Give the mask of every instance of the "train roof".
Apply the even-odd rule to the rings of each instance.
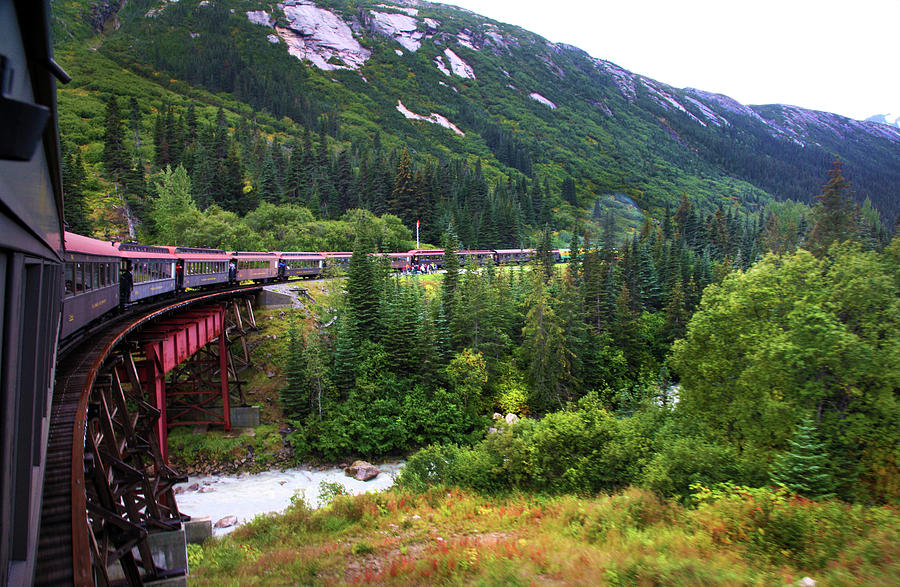
[[[287,259],[310,260],[314,259],[317,260],[321,260],[326,256],[322,253],[316,252],[284,252],[278,254],[283,258]]]
[[[343,252],[323,252],[322,254],[327,257],[350,257],[354,253],[347,251]]]
[[[230,252],[233,256],[244,257],[255,257],[269,259],[273,258],[277,254],[273,252],[252,252],[234,251]]]
[[[135,243],[115,243],[121,257],[133,259],[167,259],[174,260],[175,256],[171,253],[167,247],[146,245]]]
[[[115,257],[119,257],[119,252],[115,247],[115,243],[110,241],[100,240],[70,232],[66,231],[64,234],[65,250],[68,253],[82,253]]]
[[[170,252],[181,255],[217,255],[222,256],[227,255],[226,250],[219,249],[196,247],[168,247]]]
[[[497,249],[494,251],[500,254],[513,253],[520,253],[527,252],[529,253],[534,251],[534,249],[527,249],[517,248],[515,249]]]

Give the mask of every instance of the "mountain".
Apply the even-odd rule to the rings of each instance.
[[[565,229],[587,209],[595,222],[610,208],[632,225],[685,194],[703,210],[735,205],[753,212],[773,200],[791,199],[808,203],[819,193],[834,159],[838,156],[859,200],[867,199],[890,220],[900,212],[900,128],[784,105],[746,106],[713,91],[675,88],[594,57],[573,46],[552,43],[534,33],[446,5],[417,1],[286,0],[280,3],[252,0],[56,0],[54,4],[58,58],[76,79],[60,92],[60,106],[78,111],[61,116],[62,131],[83,148],[86,162],[101,165],[96,142],[102,129],[102,95],[113,94],[138,101],[140,137],[166,107],[198,104],[200,116],[210,121],[215,107],[224,106],[230,127],[248,119],[283,144],[301,137],[306,129],[328,136],[333,151],[350,149],[353,172],[360,173],[360,153],[379,145],[387,149],[409,149],[415,165],[445,165],[453,159],[475,164],[493,186],[537,181],[553,201],[552,224]],[[260,165],[247,165],[248,181],[257,185]],[[562,197],[567,178],[574,180],[575,196]],[[624,197],[640,214],[631,217],[621,209]],[[153,157],[146,138],[142,144],[147,161]]]
[[[879,123],[898,128],[900,128],[900,114],[888,113],[890,114],[882,114],[874,115],[866,119],[866,121]]]

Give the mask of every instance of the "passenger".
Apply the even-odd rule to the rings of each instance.
[[[236,278],[236,265],[234,259],[229,262],[228,276],[229,282],[234,282]]]
[[[120,300],[122,304],[129,303],[131,300],[131,296],[133,289],[133,278],[131,262],[127,261],[126,268],[122,270],[119,281],[120,285]]]

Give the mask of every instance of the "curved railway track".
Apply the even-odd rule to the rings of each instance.
[[[60,349],[51,413],[37,567],[36,585],[89,585],[109,583],[106,564],[118,560],[128,584],[142,584],[142,575],[162,579],[166,572],[154,566],[144,539],[150,531],[177,528],[181,521],[170,487],[179,477],[159,459],[159,446],[153,447],[153,429],[140,419],[154,419],[155,408],[142,398],[133,363],[123,365],[116,349],[127,344],[127,337],[152,322],[199,303],[213,303],[258,291],[261,286],[248,286],[134,308]],[[124,387],[119,380],[119,372],[132,373]]]

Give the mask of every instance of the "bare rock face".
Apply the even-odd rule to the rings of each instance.
[[[345,474],[360,481],[368,481],[377,477],[380,471],[377,467],[365,461],[355,461],[354,463],[345,469]]]
[[[371,51],[363,47],[354,36],[351,28],[338,15],[309,3],[291,1],[284,4],[283,11],[288,23],[287,27],[275,26],[276,32],[287,45],[289,53],[299,59],[309,61],[321,70],[348,69],[358,70],[371,56]]]
[[[214,528],[226,528],[234,526],[238,523],[237,517],[233,515],[229,515],[222,518],[215,523]]]

